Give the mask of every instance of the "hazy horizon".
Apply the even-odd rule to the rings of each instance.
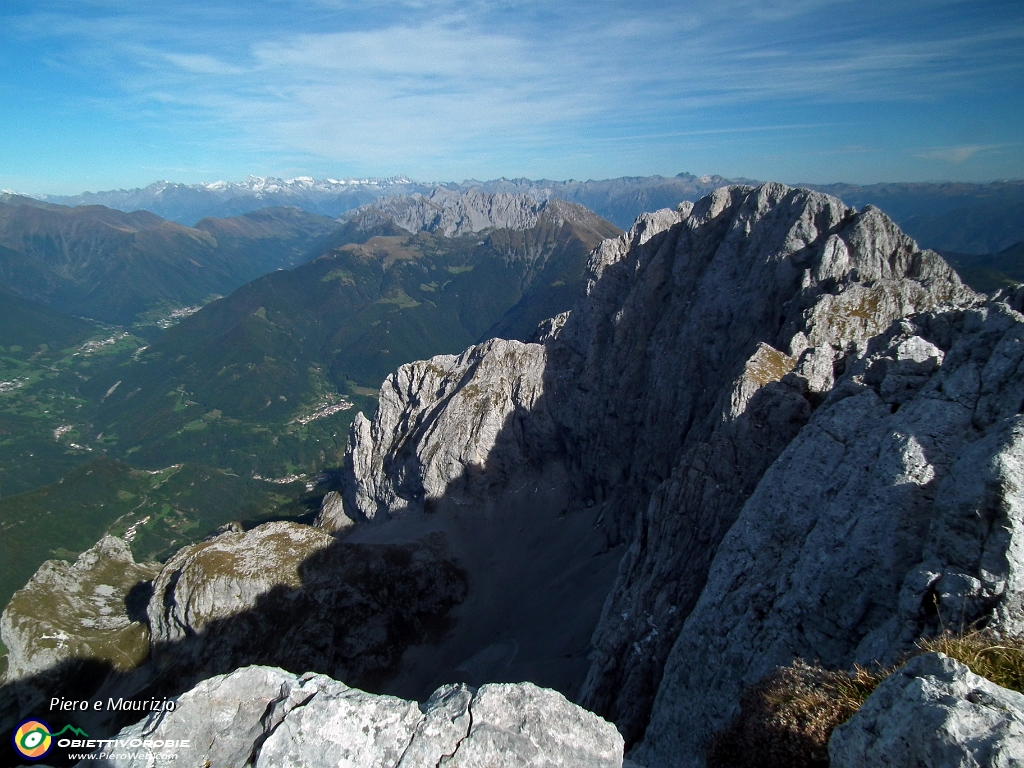
[[[944,179],[928,179],[911,181],[899,179],[871,182],[851,182],[843,179],[818,181],[807,180],[797,181],[785,181],[777,179],[752,179],[748,177],[729,178],[719,174],[690,174],[687,170],[677,174],[655,173],[644,176],[630,174],[616,177],[598,178],[570,177],[561,179],[502,176],[491,178],[472,177],[463,179],[416,179],[404,174],[396,174],[392,176],[374,176],[339,178],[318,178],[307,176],[284,177],[271,175],[259,176],[252,174],[240,179],[207,179],[189,182],[172,179],[160,179],[141,185],[81,190],[74,192],[29,191],[7,188],[0,189],[0,193],[22,195],[41,199],[54,198],[71,198],[83,195],[99,195],[107,193],[140,191],[161,184],[193,186],[241,185],[252,178],[280,181],[287,183],[308,179],[314,182],[370,182],[404,178],[411,182],[426,186],[437,185],[459,185],[476,182],[485,183],[502,179],[512,181],[523,179],[533,182],[549,181],[555,183],[574,182],[596,182],[609,181],[621,178],[638,178],[661,177],[666,179],[688,174],[702,179],[720,177],[730,181],[779,182],[796,187],[807,185],[819,186],[846,185],[866,187],[891,184],[975,184],[979,185],[1024,183],[1024,176],[1017,178],[1000,178],[975,181]]]

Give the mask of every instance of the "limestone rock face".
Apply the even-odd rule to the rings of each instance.
[[[301,583],[299,567],[303,560],[333,543],[333,538],[315,528],[284,522],[276,522],[261,526],[249,532],[227,532],[212,539],[183,548],[169,559],[154,582],[155,599],[150,602],[148,612],[154,642],[170,642],[200,632],[210,623],[253,608],[259,598],[278,585],[297,589]]]
[[[136,564],[124,539],[106,536],[71,564],[58,560],[46,561],[23,589],[15,593],[0,619],[0,635],[9,652],[8,682],[42,673],[70,660],[85,659],[108,663],[116,669],[129,670],[148,656],[149,634],[145,624],[128,615],[125,602],[132,588],[153,578],[159,566],[155,564]]]
[[[526,194],[505,192],[489,193],[476,189],[460,192],[438,187],[428,195],[419,194],[382,198],[357,211],[356,215],[365,215],[365,211],[379,211],[391,218],[394,223],[410,232],[426,231],[452,237],[495,228],[521,230],[533,228],[543,219],[558,227],[567,222],[578,225],[590,226],[598,217],[584,207],[559,200],[543,200]]]
[[[485,685],[476,692],[464,686],[443,686],[422,706],[394,697],[364,693],[322,675],[294,675],[270,667],[249,667],[204,681],[178,698],[175,712],[154,715],[120,732],[118,739],[190,739],[192,745],[178,753],[176,764],[269,768],[352,765],[368,768],[435,768],[439,765],[473,768],[486,765],[501,768],[575,766],[582,768],[618,768],[622,763],[622,738],[611,724],[565,700],[560,694],[525,683]],[[154,768],[165,763],[141,758],[88,763],[129,768]]]
[[[766,472],[801,431],[855,358],[862,357],[870,341],[902,317],[951,305],[970,306],[981,301],[934,252],[922,251],[876,208],[856,212],[829,195],[767,184],[719,189],[698,202],[641,216],[627,235],[603,242],[591,255],[585,292],[569,314],[544,325],[535,337],[543,344],[509,347],[491,341],[462,355],[404,367],[384,385],[374,423],[358,418],[350,437],[352,475],[343,497],[348,508],[365,519],[423,508],[422,500],[463,494],[468,483],[478,489],[510,482],[518,466],[565,465],[573,504],[599,505],[610,540],[629,545],[594,637],[594,662],[580,697],[581,704],[615,721],[630,743],[642,737],[672,646],[703,591],[715,552]],[[908,342],[897,355],[888,387],[914,386],[941,362],[937,343]]]
[[[322,500],[319,513],[315,522],[315,526],[330,532],[336,532],[344,530],[356,522],[346,515],[341,495],[336,491],[329,491]]]
[[[568,370],[554,378],[575,383],[553,395],[551,408],[582,473],[582,484],[606,502],[629,548],[595,636],[596,658],[580,702],[616,721],[630,741],[642,735],[670,648],[702,591],[714,552],[765,471],[802,428],[849,356],[900,316],[972,297],[936,254],[921,251],[875,208],[857,213],[832,197],[769,184],[756,188],[724,188],[690,206],[641,218],[628,237],[602,245],[591,263],[594,275],[586,300],[576,307],[554,345],[571,348],[570,354],[549,353]]]
[[[708,735],[731,718],[742,689],[795,657],[818,658],[827,667],[844,668],[856,663],[892,663],[922,635],[937,631],[943,622],[968,625],[980,619],[1003,631],[1019,634],[1024,627],[1024,558],[1024,415],[1024,317],[1003,303],[922,314],[898,321],[848,362],[848,369],[803,429],[765,473],[716,552],[706,584],[669,655],[638,760],[652,766],[701,765]]]
[[[485,492],[488,486],[506,483],[510,477],[551,451],[555,434],[553,422],[545,416],[543,403],[546,350],[542,345],[495,339],[471,348],[459,356],[445,355],[402,366],[382,384],[377,414],[372,424],[358,413],[350,435],[346,499],[353,517],[373,521],[423,509],[427,503],[446,494],[468,494]]]
[[[342,542],[314,527],[277,521],[243,533],[230,532],[181,550],[167,562],[154,582],[154,596],[149,605],[155,661],[164,677],[198,678],[254,663],[269,663],[295,670],[312,669],[331,673],[351,681],[375,682],[397,663],[408,644],[427,640],[432,625],[465,596],[466,584],[459,570],[447,559],[442,541],[399,545],[353,545]]]
[[[928,654],[914,659],[884,681],[850,720],[835,730],[828,746],[832,768],[859,768],[863,766],[920,766],[924,768],[976,768],[980,766],[1024,766],[1024,695],[1001,687],[972,673],[966,666],[941,654]]]

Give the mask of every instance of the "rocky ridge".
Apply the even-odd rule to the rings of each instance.
[[[842,667],[858,661],[893,658],[946,617],[987,620],[1009,631],[1019,630],[1017,416],[1022,400],[1018,340],[1024,320],[1007,300],[988,302],[965,287],[939,256],[919,248],[876,208],[855,211],[826,195],[771,184],[721,189],[694,204],[642,216],[628,235],[603,243],[591,258],[586,294],[569,314],[541,329],[542,345],[476,347],[460,356],[405,366],[385,383],[377,417],[352,426],[346,508],[353,519],[377,519],[414,512],[451,495],[479,499],[517,481],[514,469],[556,461],[566,466],[574,504],[598,505],[611,535],[629,546],[594,637],[596,656],[579,701],[618,724],[639,761],[651,766],[700,764],[708,735],[733,715],[741,688],[798,654]],[[509,426],[496,432],[489,418]]]
[[[639,757],[659,766],[670,751],[698,752],[710,732],[725,724],[742,689],[795,656],[818,659],[831,668],[873,662],[892,663],[923,634],[980,621],[1014,634],[1022,631],[1020,560],[1024,466],[1022,449],[1021,316],[1003,303],[928,313],[899,321],[858,356],[807,424],[765,473],[716,551],[706,584],[670,651]],[[702,729],[680,726],[686,721],[702,723]]]
[[[535,227],[542,219],[557,227],[567,222],[593,229],[592,222],[596,215],[581,206],[555,199],[540,200],[527,194],[504,192],[490,193],[474,188],[459,193],[439,186],[426,195],[416,193],[412,195],[385,197],[349,215],[355,218],[371,209],[388,216],[400,227],[412,233],[423,231],[453,237],[494,228],[501,229],[523,230]]]
[[[181,763],[214,766],[355,766],[381,768],[478,768],[482,766],[536,768],[573,765],[582,768],[618,768],[622,763],[622,738],[611,724],[574,705],[559,694],[527,683],[486,685],[475,691],[465,686],[443,686],[422,706],[395,697],[366,694],[322,675],[293,675],[271,667],[247,667],[226,675],[209,678],[177,699],[174,712],[156,714],[118,733],[118,738],[158,740],[190,738],[191,746],[177,754],[177,761],[159,759],[86,761],[82,764],[145,768]]]
[[[350,433],[349,471],[341,497],[324,502],[318,524],[348,537],[336,543],[327,533],[280,522],[181,551],[158,576],[150,607],[154,635],[215,660],[200,677],[252,662],[237,654],[241,637],[305,668],[336,670],[348,682],[394,668],[405,648],[394,638],[423,637],[423,626],[388,636],[390,585],[412,573],[409,595],[441,612],[460,599],[458,571],[447,560],[435,523],[453,519],[483,541],[499,517],[536,507],[538,515],[522,517],[500,534],[506,550],[518,537],[514,526],[569,523],[600,531],[603,552],[558,550],[564,562],[551,585],[576,578],[573,569],[597,556],[626,551],[593,635],[593,662],[579,695],[581,704],[614,722],[647,768],[700,765],[709,735],[735,714],[740,690],[797,655],[833,666],[894,660],[920,636],[949,624],[982,621],[1004,632],[1023,630],[1020,548],[1024,487],[1024,291],[986,298],[966,289],[936,253],[922,251],[876,208],[855,212],[837,199],[776,184],[724,188],[695,203],[645,215],[621,238],[606,241],[591,255],[585,293],[571,311],[544,323],[531,343],[489,340],[462,353],[403,366],[385,382],[374,421],[357,418]],[[280,538],[297,556],[263,584],[258,554]],[[353,652],[330,657],[317,656],[327,624],[344,614],[345,635],[333,645]],[[376,723],[406,716],[379,708],[383,700],[346,688],[334,698],[374,699],[363,712]],[[239,724],[241,753],[257,761],[258,729]],[[434,536],[415,545],[370,544],[424,530]],[[388,765],[403,755],[372,739],[371,749]],[[240,594],[248,611],[216,613]],[[276,730],[294,750],[303,730]],[[338,568],[356,562],[351,576],[339,580]],[[516,641],[487,647],[520,652]],[[495,561],[484,560],[479,572],[493,571]]]

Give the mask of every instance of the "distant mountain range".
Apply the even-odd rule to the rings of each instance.
[[[67,205],[100,204],[123,211],[146,210],[188,226],[207,216],[231,217],[269,206],[295,206],[309,212],[334,217],[383,197],[417,194],[430,195],[436,190],[523,194],[541,201],[556,198],[583,205],[620,228],[627,229],[641,212],[674,207],[683,200],[693,201],[728,183],[758,183],[748,179],[681,173],[674,177],[653,176],[581,181],[528,180],[523,178],[439,183],[415,182],[403,176],[381,179],[316,180],[306,177],[288,180],[252,177],[241,183],[223,182],[188,185],[162,181],[141,189],[107,191],[70,196],[44,196],[45,201]],[[888,183],[863,186],[848,184],[806,184],[802,186],[831,194],[860,209],[870,203],[882,209],[923,247],[978,254],[998,252],[1024,239],[1024,181],[981,183]]]
[[[123,325],[131,324],[142,313],[165,301],[175,305],[200,303],[216,294],[221,296],[272,270],[293,266],[321,252],[317,242],[341,228],[335,220],[293,208],[266,209],[225,220],[204,218],[192,229],[142,210],[128,213],[97,205],[67,207],[7,194],[0,196],[0,285],[18,296],[55,307],[64,312]]]
[[[334,217],[386,195],[401,195],[430,191],[435,185],[420,184],[403,177],[384,179],[316,180],[306,177],[287,180],[250,176],[246,181],[239,183],[221,181],[192,185],[161,181],[139,189],[90,192],[72,196],[44,195],[41,200],[68,206],[101,205],[125,211],[147,210],[181,224],[191,225],[206,217],[233,217],[267,207],[292,206],[313,213]]]
[[[207,216],[229,217],[271,206],[295,206],[310,212],[335,217],[383,197],[423,194],[429,196],[436,190],[463,193],[475,189],[489,194],[504,193],[525,195],[540,201],[556,198],[583,205],[620,227],[629,227],[639,212],[677,205],[683,199],[695,199],[731,181],[719,176],[696,176],[684,173],[674,177],[626,177],[600,181],[504,179],[439,183],[416,182],[403,176],[381,179],[316,180],[308,177],[287,180],[250,176],[244,183],[220,182],[190,185],[161,181],[141,189],[104,191],[71,196],[43,196],[44,201],[70,206],[98,204],[125,211],[148,210],[179,223],[189,225]]]
[[[1024,239],[1024,180],[981,184],[963,183],[893,183],[864,186],[838,184],[806,186],[838,197],[849,205],[860,208],[870,203],[881,209],[922,247],[973,254],[986,254],[1001,251]]]

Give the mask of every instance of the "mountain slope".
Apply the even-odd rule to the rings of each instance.
[[[215,293],[226,293],[267,271],[296,264],[310,247],[337,227],[332,220],[299,211],[275,211],[247,215],[235,221],[204,221],[202,229],[190,229],[142,210],[130,214],[100,206],[69,208],[9,197],[0,202],[0,284],[20,296],[57,307],[63,311],[120,324],[129,324],[142,312],[163,301],[176,305],[199,303]]]
[[[976,290],[988,292],[1016,284],[1024,281],[1024,242],[1019,242],[997,253],[985,254],[960,253],[947,251],[940,251],[944,258],[955,267],[963,280]]]
[[[579,287],[587,255],[603,238],[619,231],[586,210],[562,202],[528,203],[535,209],[526,229],[494,229],[451,237],[425,232],[410,234],[379,208],[364,209],[348,219],[339,237],[373,234],[363,243],[346,244],[297,269],[270,274],[211,304],[170,330],[130,364],[96,380],[97,395],[121,381],[101,406],[96,428],[120,455],[147,466],[161,466],[189,457],[241,472],[278,476],[339,461],[352,404],[375,391],[385,376],[399,364],[425,355],[458,350],[500,329],[528,336],[540,320],[568,308]]]
[[[60,349],[72,346],[82,341],[97,330],[95,324],[56,311],[42,304],[23,299],[0,288],[0,347],[18,346],[32,354],[42,345],[52,348]]]
[[[29,301],[0,290],[0,497],[22,492],[53,481],[88,458],[88,451],[71,445],[79,435],[66,425],[72,419],[79,419],[87,405],[79,390],[81,379],[93,366],[101,368],[107,356],[103,353],[114,344],[99,346],[96,342],[110,338],[103,328],[96,324],[62,314],[44,305]]]

